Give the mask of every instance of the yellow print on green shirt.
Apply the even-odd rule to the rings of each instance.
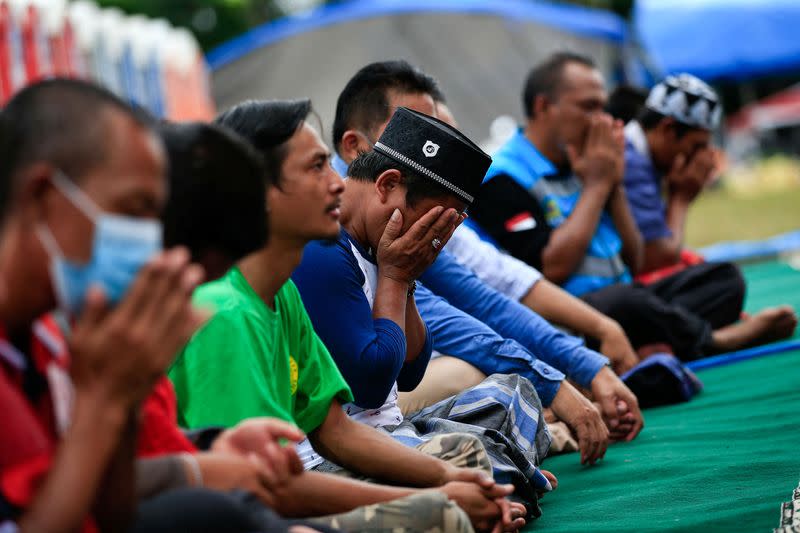
[[[290,368],[290,380],[291,394],[294,395],[297,389],[299,372],[297,363],[291,355],[289,358]]]

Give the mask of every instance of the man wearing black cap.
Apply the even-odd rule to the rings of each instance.
[[[535,466],[547,449],[540,402],[529,382],[518,376],[493,376],[481,385],[481,391],[471,391],[494,405],[494,416],[481,419],[454,416],[460,398],[431,407],[423,416],[425,423],[416,417],[405,423],[398,402],[398,391],[413,390],[422,379],[432,352],[432,338],[415,305],[415,281],[433,261],[461,220],[491,159],[457,130],[432,117],[401,107],[395,112],[372,151],[361,155],[351,164],[348,185],[342,197],[342,231],[335,245],[314,242],[306,248],[301,264],[293,274],[315,328],[324,341],[354,393],[354,401],[345,408],[352,418],[414,439],[426,439],[414,430],[429,432],[434,424],[439,431],[460,431],[481,435],[495,466],[495,475],[507,476],[502,481],[514,481],[520,495],[537,515],[535,488],[548,489],[549,482]],[[521,406],[517,413],[528,425],[519,425],[497,413],[508,413],[512,409],[490,394],[499,388]]]

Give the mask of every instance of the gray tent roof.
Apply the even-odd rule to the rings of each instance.
[[[488,138],[490,123],[500,115],[520,116],[521,112],[520,91],[527,72],[535,63],[554,51],[569,50],[591,55],[610,78],[621,61],[621,46],[626,38],[624,21],[611,14],[589,9],[517,0],[503,0],[492,2],[432,0],[424,1],[379,0],[375,1],[354,1],[323,7],[303,17],[291,17],[260,27],[211,52],[208,58],[213,69],[213,91],[218,107],[222,109],[249,98],[311,98],[329,138],[337,96],[349,79],[359,68],[371,62],[389,59],[405,59],[438,79],[450,106],[465,133],[479,141]]]

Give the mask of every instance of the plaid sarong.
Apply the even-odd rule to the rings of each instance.
[[[551,438],[544,421],[541,403],[532,384],[525,378],[518,375],[493,374],[479,384],[456,395],[407,416],[400,425],[379,427],[399,442],[437,456],[425,444],[431,441],[439,441],[442,434],[474,435],[481,442],[490,461],[494,479],[500,483],[510,483],[516,487],[511,499],[523,503],[528,510],[528,518],[541,516],[537,493],[551,490],[549,482],[538,469],[538,465],[549,449]],[[318,471],[348,475],[353,475],[327,460],[313,469]]]
[[[526,378],[513,374],[493,374],[477,385],[459,394],[407,416],[405,421],[392,430],[392,437],[409,445],[414,445],[434,434],[455,432],[472,434],[480,438],[491,460],[494,477],[499,483],[511,483],[516,487],[512,498],[525,504],[531,517],[541,516],[536,493],[550,490],[550,484],[537,468],[540,462],[546,455],[550,445],[551,439],[544,420],[541,403],[532,385]]]

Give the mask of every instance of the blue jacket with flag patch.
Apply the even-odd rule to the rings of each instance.
[[[471,216],[491,237],[511,254],[541,269],[541,252],[547,244],[551,231],[564,223],[574,210],[582,190],[582,182],[575,174],[562,175],[519,130],[493,157],[493,162],[486,176],[476,203],[471,208]],[[631,275],[621,257],[623,243],[609,213],[603,212],[583,260],[562,285],[565,290],[576,295],[598,290],[615,283],[631,281]]]

